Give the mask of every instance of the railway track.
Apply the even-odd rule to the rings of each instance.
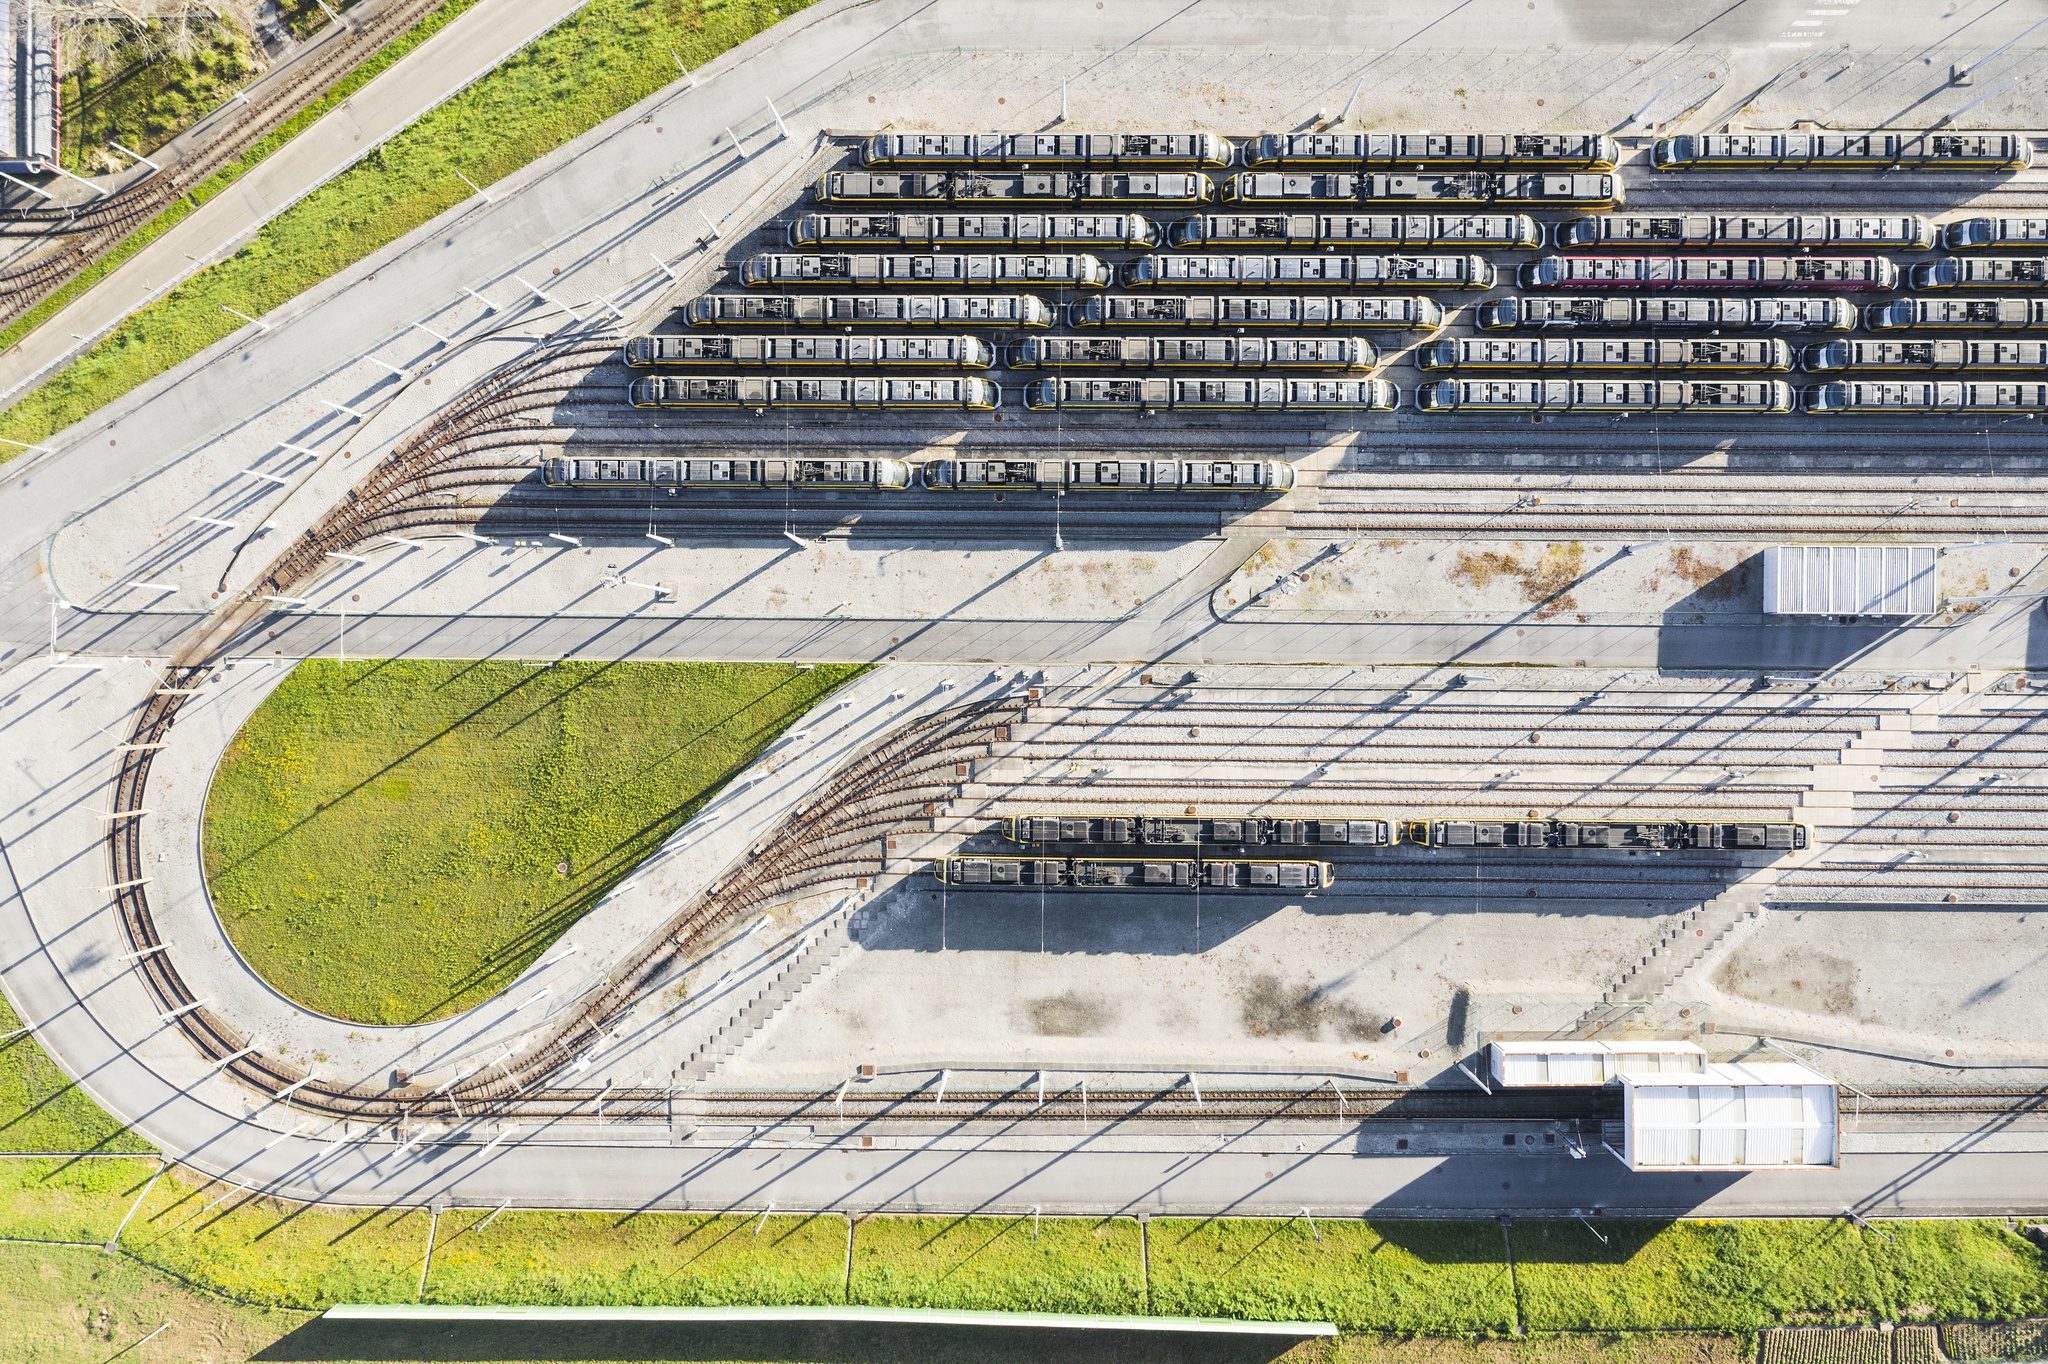
[[[0,221],[0,238],[43,237],[49,250],[0,274],[0,326],[20,317],[180,197],[200,185],[319,96],[374,53],[430,12],[441,0],[394,0],[365,21],[345,23],[343,32],[296,61],[289,78],[265,92],[263,99],[217,115],[225,124],[215,137],[171,166],[86,205],[73,208],[16,208]]]

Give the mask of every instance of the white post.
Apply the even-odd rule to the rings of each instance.
[[[492,313],[498,312],[498,307],[482,294],[465,286],[461,286],[461,291],[484,305],[487,310]]]
[[[748,154],[737,136],[728,125],[724,130],[742,160],[748,159]]]
[[[428,327],[423,323],[415,321],[408,324],[411,328],[425,332],[443,345],[449,344],[449,338]],[[489,307],[488,300],[484,300]],[[491,309],[495,312],[495,306]]]
[[[1337,122],[1341,123],[1348,119],[1358,97],[1361,92],[1366,77],[1361,74],[1351,94],[1339,115]]]
[[[316,0],[316,4],[326,13],[331,20],[345,28],[351,27],[345,19],[328,6],[325,0]]]
[[[135,152],[116,142],[110,140],[108,146],[137,162],[148,166],[153,170],[161,171],[162,167],[154,161]]]
[[[1066,77],[1062,77],[1060,91],[1060,109],[1059,118],[1063,123],[1066,119],[1068,112],[1067,83]]]
[[[779,112],[771,99],[764,97],[764,101],[775,121],[781,136],[785,140],[789,139],[791,135]]]
[[[220,305],[220,310],[235,316],[248,323],[255,325],[262,331],[266,332],[271,329],[271,325],[225,305]]]
[[[666,262],[659,257],[650,252],[650,257],[661,271],[672,282],[678,281],[679,277],[669,266]]]
[[[942,1069],[935,1099],[935,1107],[943,1103],[945,1090],[950,1074],[949,1070]]]
[[[672,47],[671,56],[678,68],[688,81],[691,88],[696,88],[697,83],[687,67],[682,63],[680,57]]]
[[[461,179],[478,197],[482,198],[487,205],[494,204],[492,197],[461,172],[455,171],[457,178]]]
[[[357,421],[367,420],[365,414],[355,408],[326,399],[318,399],[322,404],[334,410],[345,414]]]
[[[102,197],[107,197],[109,193],[106,189],[92,182],[74,174],[53,163],[47,163],[49,169],[60,175],[86,185]]]
[[[713,239],[719,239],[721,235],[717,227],[702,210],[698,208],[697,213],[700,218],[706,225]]]
[[[0,172],[0,180],[35,193],[48,200],[55,199],[53,195],[38,186]]]

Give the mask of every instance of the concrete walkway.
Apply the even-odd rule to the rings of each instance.
[[[232,253],[261,226],[438,105],[449,99],[579,9],[586,0],[483,0],[257,165],[246,175],[49,319],[0,357],[0,403],[11,401],[189,276]]]

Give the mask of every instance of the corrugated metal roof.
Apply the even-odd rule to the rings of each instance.
[[[1662,1041],[1532,1040],[1489,1043],[1489,1063],[1494,1080],[1505,1087],[1599,1086],[1626,1074],[1700,1074],[1706,1065],[1706,1053],[1697,1044],[1684,1040]]]
[[[1936,609],[1936,567],[1939,551],[1934,547],[1889,545],[1770,546],[1764,550],[1764,612],[1776,615],[1853,615],[1908,616],[1932,614]]]
[[[1839,1165],[1838,1099],[1835,1084],[1816,1072],[1791,1062],[1710,1064],[1703,1075],[1625,1075],[1625,1150],[1620,1154],[1632,1170],[1750,1170],[1764,1168],[1831,1168]]]

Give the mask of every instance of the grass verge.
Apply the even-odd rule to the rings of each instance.
[[[1146,1310],[1138,1224],[1130,1218],[1041,1219],[1036,1227],[1028,1214],[1015,1217],[888,1217],[860,1222],[854,1239],[850,1302],[875,1306],[1138,1315]]]
[[[443,1016],[470,1006],[503,987],[788,725],[860,668],[660,663],[563,663],[541,669],[503,662],[315,660],[300,664],[252,715],[225,754],[208,797],[203,837],[206,873],[223,925],[248,962],[278,990],[311,1008],[349,1020],[389,1024]]]
[[[330,88],[327,93],[304,108],[127,237],[106,254],[0,332],[0,350],[9,347],[228,186],[293,137],[474,4],[477,0],[446,0],[407,31],[391,41]],[[21,451],[0,451],[0,463]]]
[[[1151,1313],[1339,1321],[1346,1335],[1285,1352],[1303,1364],[1681,1364],[1730,1364],[1753,1357],[1753,1324],[2039,1314],[2044,1265],[2004,1244],[2017,1239],[1995,1222],[1887,1222],[1861,1248],[1828,1242],[1821,1222],[1602,1224],[1610,1242],[1568,1240],[1558,1224],[1515,1223],[1516,1259],[1529,1338],[1507,1339],[1512,1302],[1495,1223],[1318,1222],[1319,1243],[1300,1222],[1154,1219],[1150,1227]],[[581,1213],[456,1211],[441,1215],[425,1301],[610,1305],[834,1304],[846,1300],[847,1223],[841,1216]],[[336,1302],[412,1302],[419,1290],[430,1220],[424,1209],[349,1210],[281,1204],[171,1174],[159,1180],[121,1238],[123,1252],[194,1290],[276,1308],[314,1311]],[[432,1358],[837,1359],[1006,1359],[1014,1357],[1273,1359],[1278,1343],[956,1332],[871,1326],[542,1326],[525,1321],[504,1327],[306,1323],[262,1358],[407,1358],[402,1340]],[[1127,1219],[1046,1219],[1033,1243],[1027,1218],[866,1217],[854,1226],[851,1300],[872,1305],[1144,1313],[1147,1309],[1135,1225]],[[0,1238],[102,1243],[147,1182],[153,1161],[0,1161]],[[2041,1322],[1942,1327],[1957,1359],[2019,1358],[2046,1336]],[[28,1247],[49,1274],[68,1275],[57,1246]],[[8,1277],[20,1260],[0,1260],[0,1295],[15,1290]]]
[[[1985,1220],[1886,1222],[1875,1235],[1838,1220],[1602,1224],[1607,1246],[1577,1223],[1516,1223],[1512,1229],[1525,1323],[1532,1330],[1585,1329],[1636,1331],[1675,1329],[1748,1331],[1762,1326],[2011,1317],[2048,1313],[2048,1258],[2001,1222]]]
[[[106,1113],[71,1081],[30,1033],[22,1033],[0,1043],[0,1151],[145,1152],[153,1148]],[[0,1034],[13,1033],[24,1025],[4,997],[0,995]]]
[[[1151,1308],[1157,1314],[1292,1320],[1329,1320],[1347,1329],[1447,1335],[1510,1332],[1514,1325],[1514,1306],[1501,1227],[1497,1223],[1317,1221],[1313,1233],[1305,1220],[1154,1219],[1149,1230]]]
[[[19,1240],[86,1243],[97,1246],[111,1240],[121,1220],[154,1173],[158,1163],[145,1159],[68,1159],[54,1158],[0,1159],[0,1236]]]
[[[324,1320],[297,1310],[243,1305],[200,1291],[130,1259],[79,1248],[0,1245],[0,1359],[60,1364],[220,1364],[243,1360],[539,1360],[820,1362],[878,1364],[1118,1364],[1511,1364],[1749,1364],[1751,1348],[1743,1338],[1693,1335],[1540,1337],[1513,1341],[1357,1335],[1289,1347],[1287,1341],[1165,1338],[1144,1334],[816,1324],[734,1325],[354,1322]]]
[[[488,1210],[444,1215],[427,1298],[436,1303],[535,1303],[573,1305],[647,1305],[824,1304],[842,1302],[847,1223],[843,1216],[813,1216],[628,1215],[545,1212],[506,1213],[484,1228]]]
[[[272,220],[241,250],[139,311],[63,370],[0,413],[0,437],[36,443],[243,326],[221,307],[261,315],[433,218],[472,193],[457,172],[482,185],[501,178],[677,79],[671,48],[694,69],[810,0],[595,0],[458,96],[425,115],[391,141]]]

